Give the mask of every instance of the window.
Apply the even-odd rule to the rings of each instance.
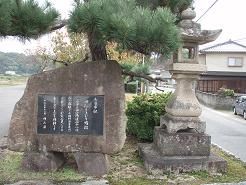
[[[229,57],[228,60],[228,66],[231,67],[242,67],[243,63],[243,58],[241,57]]]

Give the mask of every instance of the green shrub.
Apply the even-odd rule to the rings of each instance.
[[[135,65],[135,64],[124,62],[125,63],[120,63],[121,68],[123,68],[123,70],[127,71],[131,71]]]
[[[233,98],[234,94],[234,90],[230,89],[222,88],[220,88],[218,92],[219,95],[224,96],[232,96]]]
[[[126,92],[131,93],[136,93],[137,83],[138,82],[132,82],[128,83],[124,86],[126,87],[125,90]]]
[[[160,115],[164,115],[165,113],[165,106],[171,95],[171,93],[166,93],[168,94],[155,94],[151,95],[149,94],[145,94],[134,97],[134,99],[130,102],[128,102],[127,107],[126,114],[128,119],[127,126],[127,133],[136,136],[139,140],[152,141],[153,139],[153,131],[155,126],[159,125],[160,121]]]

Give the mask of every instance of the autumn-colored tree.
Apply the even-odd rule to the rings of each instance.
[[[53,36],[51,44],[52,52],[55,58],[54,59],[59,62],[65,61],[67,64],[80,61],[89,56],[90,54],[89,48],[88,45],[88,41],[86,35],[82,33],[75,33],[59,32],[57,31],[55,35],[56,36]]]
[[[50,46],[46,47],[43,47],[39,46],[35,49],[31,51],[30,50],[26,53],[29,55],[33,55],[35,56],[40,60],[34,60],[39,63],[40,67],[40,71],[47,69],[47,68],[52,66],[51,63],[56,64],[56,66],[59,66],[68,65],[75,62],[80,62],[88,60],[90,56],[90,52],[88,47],[88,43],[85,34],[69,33],[65,31],[56,31],[51,40]]]
[[[54,63],[51,59],[51,55],[49,54],[50,52],[44,47],[39,46],[34,49],[30,49],[25,51],[26,55],[31,57],[33,63],[35,63],[38,67],[38,71],[37,69],[36,73],[44,72],[43,71],[54,68]]]
[[[117,43],[113,42],[108,42],[106,46],[107,55],[109,60],[115,60],[122,64],[122,63],[137,64],[141,63],[142,61],[143,54],[136,52],[132,50],[131,51],[127,50],[123,50],[120,48],[119,48]]]

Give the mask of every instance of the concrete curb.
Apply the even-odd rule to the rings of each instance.
[[[230,156],[234,157],[235,158],[238,160],[239,160],[246,164],[246,161],[242,160],[241,158],[229,151],[225,149],[219,145],[215,143],[212,142],[212,146],[213,145],[221,150]]]

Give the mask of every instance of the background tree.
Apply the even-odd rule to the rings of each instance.
[[[26,53],[29,55],[36,56],[37,59],[35,61],[39,64],[40,68],[40,72],[44,70],[51,69],[55,67],[60,67],[65,65],[66,66],[75,62],[82,62],[88,60],[90,56],[90,52],[88,46],[87,38],[85,34],[81,33],[82,34],[76,33],[67,33],[65,29],[61,31],[56,31],[54,35],[52,37],[50,45],[47,47],[39,46],[34,49],[35,50],[30,50]]]
[[[36,74],[42,72],[46,70],[53,69],[55,68],[55,64],[54,63],[51,59],[50,51],[46,48],[44,47],[38,46],[34,49],[30,49],[25,51],[26,55],[32,59],[32,61],[33,65],[37,66]]]
[[[0,36],[16,36],[22,39],[36,38],[40,35],[59,28],[64,26],[65,22],[57,22],[59,15],[55,9],[51,7],[50,3],[47,2],[45,6],[40,6],[36,1],[32,0],[25,0],[27,1],[19,0],[0,0]]]
[[[69,64],[70,63],[83,61],[82,60],[89,57],[90,53],[88,46],[88,41],[86,35],[82,33],[72,33],[62,32],[56,31],[56,34],[52,38],[51,44],[52,52],[53,53],[55,58],[54,59],[59,62],[65,61]]]
[[[15,71],[17,74],[22,75],[28,75],[32,74],[37,73],[40,68],[39,66],[39,62],[35,61],[34,63],[34,56],[29,55],[29,56],[23,54],[17,53],[6,53],[0,52],[0,74],[4,74],[7,71]]]
[[[113,42],[108,42],[106,46],[107,55],[109,60],[115,60],[122,64],[126,63],[134,65],[137,64],[141,63],[142,61],[143,54],[136,52],[132,50],[122,50],[122,48],[119,48],[117,43]]]
[[[86,3],[77,3],[77,5],[71,14],[69,21],[69,27],[70,31],[80,33],[82,32],[87,33],[89,41],[89,48],[90,48],[93,60],[103,60],[107,59],[107,55],[106,48],[107,42],[115,42],[124,49],[133,50],[145,54],[150,54],[151,52],[155,52],[164,54],[168,54],[178,48],[180,41],[179,32],[175,24],[177,20],[173,13],[179,14],[181,10],[191,4],[191,0],[156,0],[152,1],[142,0],[134,1],[136,0],[91,0]]]

